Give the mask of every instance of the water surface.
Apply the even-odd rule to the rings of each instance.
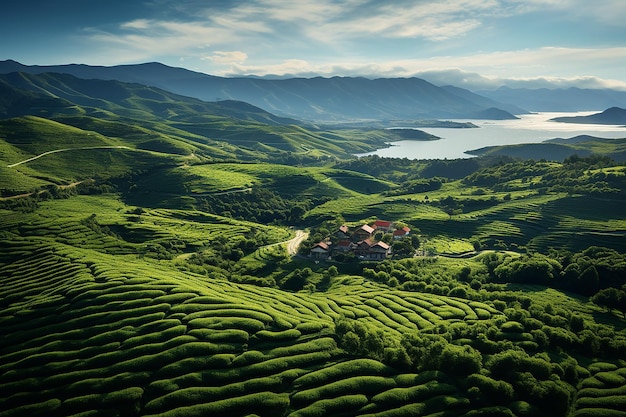
[[[548,119],[564,116],[577,116],[598,113],[597,111],[571,113],[549,112],[521,115],[520,119],[499,121],[489,120],[469,120],[479,128],[456,129],[452,128],[425,128],[419,129],[443,139],[433,141],[426,141],[404,140],[390,143],[390,147],[377,150],[373,152],[356,155],[363,156],[375,154],[384,157],[419,159],[447,159],[468,158],[473,157],[465,152],[483,147],[524,143],[536,143],[555,138],[568,138],[581,135],[588,135],[605,138],[626,138],[626,127],[614,125],[580,124],[553,122]],[[461,122],[467,122],[468,120],[454,120]]]

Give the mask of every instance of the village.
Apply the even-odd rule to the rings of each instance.
[[[383,260],[392,254],[392,241],[398,241],[410,236],[412,230],[407,226],[402,225],[398,227],[391,221],[377,220],[370,224],[364,224],[352,229],[346,225],[342,225],[329,239],[316,243],[311,249],[309,253],[309,257],[316,260],[331,260],[333,256],[351,254],[359,260]]]

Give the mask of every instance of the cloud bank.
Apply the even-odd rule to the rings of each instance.
[[[381,2],[370,0],[305,0],[294,2],[279,0],[225,1],[194,1],[152,0],[153,13],[146,12],[146,16],[120,22],[116,27],[88,27],[83,33],[90,44],[95,45],[92,59],[101,64],[141,62],[158,60],[165,63],[184,62],[190,69],[222,76],[254,75],[259,76],[336,76],[397,77],[422,76],[438,84],[454,84],[476,89],[505,85],[541,86],[545,85],[626,88],[626,78],[617,72],[626,66],[626,48],[610,36],[626,35],[622,22],[626,20],[626,2],[619,0],[597,0],[592,7],[584,0],[438,0]],[[602,31],[605,41],[597,44],[575,38],[585,31]]]

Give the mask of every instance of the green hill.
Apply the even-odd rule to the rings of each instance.
[[[368,132],[343,130],[339,132],[312,130],[299,126],[296,120],[276,116],[248,104],[234,101],[206,102],[138,84],[129,84],[113,81],[79,79],[69,75],[48,73],[38,75],[13,73],[0,76],[0,87],[5,93],[0,112],[10,117],[31,115],[49,119],[90,132],[95,132],[126,145],[161,152],[179,154],[195,154],[213,159],[229,159],[286,161],[290,159],[313,161],[323,158],[342,157],[384,146],[385,141],[394,140],[394,135],[383,130]]]
[[[626,124],[626,109],[618,107],[611,107],[602,112],[585,116],[561,117],[554,118],[550,120],[558,122],[569,123],[597,124],[620,125]]]
[[[102,94],[103,84],[45,74],[18,91],[26,97],[64,97],[45,109],[24,105],[23,112],[0,122],[0,417],[37,416],[416,416],[555,416],[622,415],[626,388],[626,243],[626,167],[599,152],[608,145],[579,139],[570,144],[594,153],[567,157],[561,162],[488,158],[454,161],[418,161],[374,157],[352,158],[350,153],[385,141],[394,132],[359,130],[325,131],[284,123],[241,102],[203,104],[137,85],[114,83]],[[337,244],[340,225],[356,229],[377,219],[392,221],[410,236],[394,239],[390,231],[375,230],[370,239],[385,241],[392,249],[385,260],[369,261],[352,252],[332,254],[330,260],[310,257],[310,248]]]
[[[569,157],[576,155],[580,157],[585,157],[594,154],[608,156],[617,161],[624,161],[626,158],[626,139],[609,139],[582,135],[570,138],[559,138],[547,140],[541,143],[509,145],[495,146],[487,147],[466,152],[469,154],[480,156],[505,156],[522,159],[548,160],[555,161],[562,161]]]

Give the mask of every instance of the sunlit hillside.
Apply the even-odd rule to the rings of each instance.
[[[0,119],[0,417],[35,416],[213,416],[623,416],[626,412],[626,216],[626,168],[595,140],[575,144],[589,154],[538,160],[493,156],[468,160],[420,161],[371,157],[355,158],[350,154],[381,145],[398,134],[384,130],[327,130],[302,126],[241,103],[204,103],[145,87],[112,82],[106,94],[96,85],[67,76],[20,76],[32,87],[15,88],[22,101],[21,113]],[[64,99],[44,108],[36,107],[51,93]]]

